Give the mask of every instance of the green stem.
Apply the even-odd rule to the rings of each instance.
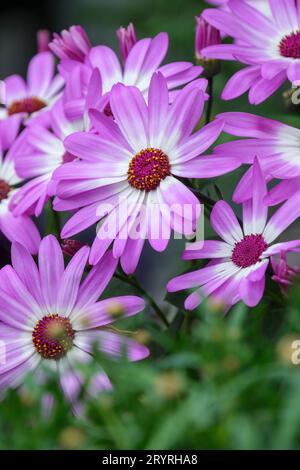
[[[137,289],[141,294],[141,295],[147,299],[152,308],[164,324],[168,327],[169,327],[169,323],[167,319],[155,301],[150,295],[140,284],[138,280],[134,277],[128,277],[124,275],[116,273],[115,272],[115,277]]]

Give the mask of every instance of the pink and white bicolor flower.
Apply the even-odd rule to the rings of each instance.
[[[262,298],[265,286],[265,274],[271,257],[278,253],[295,249],[300,246],[300,240],[294,240],[285,242],[273,243],[285,229],[295,221],[300,215],[299,195],[283,204],[267,223],[268,208],[263,202],[266,192],[266,185],[257,158],[254,163],[254,180],[253,199],[246,201],[243,205],[243,229],[240,225],[231,207],[224,201],[218,201],[213,208],[210,221],[213,228],[223,241],[205,240],[203,245],[198,246],[198,241],[192,244],[184,251],[183,258],[187,260],[211,258],[213,260],[204,268],[176,277],[169,282],[167,288],[169,292],[173,292],[185,289],[196,288],[194,292],[188,296],[185,302],[185,307],[191,310],[197,307],[205,297],[210,296],[223,302],[228,306],[235,304],[241,300],[251,307],[255,306]]]
[[[136,269],[146,237],[154,250],[163,251],[167,247],[172,229],[179,233],[191,233],[195,227],[200,207],[198,199],[178,178],[208,178],[227,173],[239,166],[237,159],[226,157],[201,156],[214,142],[222,131],[222,121],[210,123],[193,134],[194,129],[200,119],[204,106],[204,96],[197,79],[181,90],[171,105],[166,80],[160,72],[153,75],[150,86],[147,105],[140,90],[135,87],[127,87],[121,84],[115,85],[111,91],[110,104],[114,116],[114,120],[97,111],[90,111],[91,120],[96,133],[76,133],[65,139],[65,146],[68,152],[80,158],[80,161],[67,163],[56,170],[53,177],[58,182],[54,208],[59,211],[78,210],[63,227],[62,238],[69,238],[102,220],[103,224],[98,232],[91,249],[90,264],[97,263],[112,242],[114,255],[121,258],[122,267],[126,273],[132,273]],[[133,237],[138,225],[141,229],[137,238]],[[123,202],[128,204],[125,213]],[[185,213],[185,206],[191,209]],[[111,222],[117,219],[119,224]]]
[[[17,175],[15,166],[17,156],[22,155],[26,148],[26,143],[22,137],[17,137],[19,122],[17,117],[12,117],[9,121],[7,120],[0,123],[0,231],[11,241],[17,241],[25,245],[31,253],[36,253],[40,242],[40,236],[37,228],[28,215],[14,216],[9,207],[12,198],[18,194],[20,190],[19,186],[23,180]]]
[[[4,80],[1,89],[1,102],[4,106],[0,111],[0,119],[5,119],[13,115],[19,116],[20,123],[28,124],[37,123],[44,125],[49,125],[49,111],[55,102],[59,97],[64,84],[62,76],[58,75],[54,76],[54,71],[55,67],[53,55],[49,52],[40,52],[33,57],[29,63],[27,74],[27,84],[21,76],[17,75],[10,76]]]
[[[258,104],[262,102],[275,92],[287,79],[292,83],[296,83],[300,78],[300,0],[269,0],[271,16],[265,16],[256,8],[240,0],[230,0],[226,3],[230,11],[224,11],[220,9],[208,9],[203,12],[203,18],[217,28],[235,39],[235,43],[212,46],[203,49],[202,54],[209,58],[240,61],[247,66],[234,74],[226,85],[222,93],[222,98],[226,100],[235,98],[249,90],[249,103]]]
[[[127,86],[136,86],[147,100],[149,86],[153,73],[159,71],[166,78],[168,89],[173,90],[169,97],[171,102],[176,94],[176,88],[182,86],[198,77],[203,70],[201,66],[196,66],[190,62],[174,62],[163,65],[161,64],[166,55],[168,47],[168,34],[163,32],[152,38],[144,38],[136,42],[131,49],[122,67],[118,58],[114,51],[107,46],[101,45],[91,48],[85,59],[84,63],[77,62],[77,66],[70,70],[65,75],[67,83],[70,82],[69,87],[72,91],[74,79],[73,73],[75,68],[79,68],[76,73],[80,73],[82,78],[81,90],[73,90],[73,94],[78,95],[82,94],[83,99],[86,95],[86,83],[88,83],[90,74],[96,69],[100,72],[102,81],[102,93],[106,100],[107,105],[109,102],[109,94],[112,88],[115,84],[122,83]],[[207,80],[203,78],[198,82],[205,94],[207,85]],[[108,107],[106,114],[110,114],[110,108]],[[65,96],[65,102],[67,106],[67,96]]]
[[[224,124],[224,131],[234,136],[243,137],[243,139],[229,142],[219,145],[214,148],[214,153],[224,155],[228,155],[236,157],[243,164],[250,164],[251,166],[241,179],[234,193],[233,198],[234,201],[240,203],[252,197],[253,179],[252,165],[255,157],[258,156],[263,173],[267,183],[273,179],[280,179],[281,181],[272,188],[266,197],[265,202],[271,205],[278,204],[293,196],[300,188],[300,162],[299,158],[300,150],[300,130],[296,128],[275,120],[248,113],[234,112],[226,112],[217,116]]]
[[[149,350],[126,335],[114,332],[106,327],[118,318],[135,315],[144,309],[144,300],[136,296],[121,296],[97,301],[109,282],[116,268],[117,262],[109,252],[98,265],[93,268],[82,282],[81,281],[89,254],[89,247],[84,247],[78,251],[65,269],[62,251],[56,238],[50,235],[42,240],[39,248],[38,267],[28,251],[19,243],[12,245],[12,266],[7,265],[0,272],[0,335],[4,352],[0,365],[0,390],[17,387],[22,384],[25,376],[31,371],[38,372],[37,368],[42,366],[53,369],[58,372],[60,383],[67,398],[75,405],[84,380],[79,366],[92,360],[95,348],[114,359],[125,355],[132,361],[143,359],[149,354]],[[110,381],[99,364],[99,373],[93,385],[100,391],[111,387]]]

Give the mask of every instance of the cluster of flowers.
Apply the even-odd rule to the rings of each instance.
[[[184,260],[211,259],[207,266],[172,279],[167,287],[170,292],[190,288],[196,289],[186,298],[185,307],[194,310],[207,295],[221,301],[226,309],[242,300],[249,306],[255,306],[263,296],[266,272],[271,258],[275,279],[285,287],[297,271],[286,264],[284,253],[299,249],[300,239],[273,243],[300,216],[300,167],[299,152],[300,130],[272,120],[245,113],[225,113],[198,129],[207,99],[207,78],[200,77],[203,67],[184,61],[161,65],[169,46],[167,33],[137,40],[133,24],[118,31],[122,65],[111,48],[101,45],[93,47],[82,27],[74,26],[58,35],[48,44],[44,34],[39,34],[39,51],[29,63],[27,81],[14,74],[3,81],[1,87],[0,142],[0,230],[12,243],[12,266],[5,266],[0,272],[0,338],[5,344],[5,361],[0,367],[0,389],[20,385],[25,374],[42,363],[58,369],[61,385],[70,401],[76,402],[83,379],[75,364],[91,360],[94,346],[115,358],[126,350],[129,360],[139,360],[149,355],[146,347],[108,327],[117,315],[131,316],[144,310],[144,300],[135,296],[123,296],[97,301],[120,264],[127,276],[135,272],[146,238],[154,250],[163,251],[167,247],[172,230],[187,236],[194,232],[200,213],[200,201],[191,188],[189,179],[209,179],[231,172],[243,164],[249,166],[234,192],[233,201],[242,205],[243,217],[242,226],[228,203],[222,200],[217,201],[211,212],[211,225],[223,241],[207,240],[190,244],[183,254]],[[196,57],[203,66],[217,59],[237,60],[248,65],[233,76],[223,91],[222,99],[231,99],[249,90],[249,102],[257,104],[270,96],[287,78],[293,83],[300,79],[300,1],[270,0],[266,16],[246,1],[229,0],[223,8],[207,9],[197,21]],[[96,235],[91,248],[69,241],[63,243],[64,252],[74,255],[65,269],[62,249],[55,237],[50,235],[41,240],[32,216],[40,217],[49,199],[54,211],[70,212],[70,217],[62,228],[61,238],[66,239],[97,225]],[[88,392],[93,393],[112,387],[103,369],[93,379]],[[215,143],[222,131],[245,138],[216,146],[211,155],[202,155]],[[234,44],[219,44],[223,33],[234,36]],[[279,204],[279,208],[268,221],[268,206]],[[270,191],[267,185],[274,179],[281,180]],[[82,276],[88,265],[93,266],[81,283]],[[58,74],[54,75],[55,55],[58,60]],[[38,268],[32,256],[38,253]],[[273,259],[275,254],[282,256],[278,263]]]

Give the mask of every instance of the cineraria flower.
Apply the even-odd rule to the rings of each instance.
[[[296,240],[272,244],[281,233],[300,216],[299,194],[282,205],[267,223],[268,208],[263,202],[266,192],[266,186],[257,158],[253,166],[254,175],[253,199],[246,201],[243,205],[243,229],[240,225],[231,207],[224,201],[218,201],[212,211],[210,220],[212,227],[224,241],[208,240],[191,244],[185,251],[182,257],[186,260],[212,258],[213,262],[198,270],[176,277],[169,282],[167,287],[169,292],[198,287],[197,290],[188,296],[185,302],[186,309],[195,309],[205,297],[212,295],[216,299],[221,300],[227,305],[232,305],[242,300],[250,307],[257,305],[263,295],[265,284],[265,275],[269,262],[270,257],[283,251],[287,251],[300,246],[300,240]]]
[[[49,125],[49,111],[59,96],[64,83],[63,78],[59,75],[54,76],[54,56],[49,52],[42,52],[35,55],[31,60],[28,67],[27,78],[27,84],[21,76],[15,75],[10,76],[4,80],[4,89],[1,97],[4,107],[0,109],[0,119],[4,119],[13,115],[18,115],[20,120],[26,124],[37,123],[43,125]]]
[[[168,35],[165,33],[160,33],[153,38],[145,38],[137,41],[130,51],[122,69],[121,65],[114,51],[107,46],[101,45],[91,48],[85,59],[84,64],[77,61],[77,66],[81,65],[83,77],[83,82],[82,93],[85,93],[85,84],[89,79],[88,73],[92,73],[95,68],[100,71],[102,82],[102,93],[105,95],[110,92],[114,84],[120,83],[135,86],[147,97],[150,81],[154,72],[160,71],[167,80],[168,89],[172,90],[189,82],[199,76],[203,69],[202,67],[193,65],[191,62],[173,62],[160,66],[166,55],[168,47]],[[76,61],[68,70],[66,75],[62,70],[67,81],[71,81],[72,88],[72,80],[70,76],[75,67]],[[206,79],[201,79],[200,83],[204,92],[208,83]],[[170,96],[171,101],[176,90]],[[109,114],[109,108],[106,113]],[[109,99],[107,95],[107,103]]]
[[[215,27],[233,37],[239,43],[213,46],[203,49],[202,54],[206,57],[229,60],[238,60],[248,66],[233,75],[223,90],[222,98],[226,100],[235,98],[249,90],[249,100],[251,104],[259,104],[276,91],[287,78],[293,83],[300,79],[300,2],[291,0],[269,0],[272,17],[266,17],[257,9],[239,0],[229,0],[227,5],[230,11],[224,11],[220,9],[208,9],[203,12],[204,18]]]
[[[22,245],[15,243],[12,248],[12,266],[7,265],[0,272],[0,335],[5,347],[5,360],[0,363],[0,386],[1,390],[19,386],[28,372],[36,370],[38,366],[50,367],[57,370],[62,388],[66,396],[71,402],[75,402],[83,379],[78,364],[89,363],[92,359],[92,354],[95,348],[113,358],[126,354],[129,360],[139,360],[145,358],[149,352],[146,347],[134,341],[128,336],[114,332],[113,328],[107,328],[116,318],[134,315],[144,309],[144,300],[135,296],[122,296],[98,301],[99,297],[112,277],[117,263],[110,253],[106,254],[101,263],[93,268],[81,284],[81,280],[89,254],[89,249],[85,247],[78,251],[65,269],[62,251],[55,237],[49,235],[42,240],[39,250],[39,265],[37,266],[27,250]],[[108,388],[109,379],[99,365],[102,380],[97,380],[98,391]]]
[[[29,180],[14,196],[11,201],[10,207],[14,215],[20,215],[26,213],[40,215],[49,197],[55,195],[55,184],[52,180],[52,175],[55,169],[65,162],[70,161],[76,157],[66,151],[63,142],[65,137],[78,130],[83,129],[83,121],[71,121],[66,118],[63,107],[62,100],[59,100],[54,106],[51,113],[51,131],[39,125],[33,125],[26,129],[24,139],[26,139],[28,146],[25,152],[17,156],[15,160],[17,174],[24,179]]]
[[[183,88],[170,106],[166,79],[160,73],[154,74],[150,85],[147,105],[139,89],[118,84],[114,86],[111,93],[110,104],[115,121],[94,110],[90,111],[92,123],[98,135],[90,133],[75,133],[65,140],[66,150],[82,160],[67,163],[54,172],[54,179],[58,181],[54,209],[60,211],[80,209],[65,225],[62,232],[62,238],[67,238],[102,220],[103,224],[91,248],[90,263],[96,264],[113,241],[113,252],[116,257],[121,257],[121,264],[126,273],[134,273],[146,237],[154,250],[163,251],[168,244],[171,228],[180,233],[191,233],[199,215],[199,201],[194,195],[178,178],[208,178],[227,173],[239,166],[237,159],[228,157],[200,156],[218,138],[223,125],[220,120],[209,124],[193,134],[193,130],[200,119],[204,105],[204,97],[197,80]],[[141,233],[134,237],[138,224]],[[185,231],[187,221],[192,222]],[[183,211],[186,205],[190,211]],[[152,215],[156,223],[151,223]],[[117,217],[118,223],[113,223]]]
[[[287,293],[288,289],[293,285],[296,280],[299,284],[300,278],[300,266],[290,266],[287,261],[285,252],[282,252],[281,251],[279,261],[275,256],[271,258],[271,262],[274,273],[271,279],[278,283],[283,293]]]
[[[265,15],[270,17],[271,13],[270,10],[269,1],[267,0],[241,0],[239,1],[243,1],[253,7],[254,7]],[[206,0],[206,2],[215,6],[226,8],[228,9],[227,5],[229,1],[230,0]]]
[[[224,124],[224,131],[232,135],[240,137],[246,137],[242,140],[237,140],[219,145],[215,147],[214,153],[233,156],[239,159],[241,163],[248,164],[252,164],[256,156],[258,156],[266,180],[269,181],[274,178],[283,180],[271,190],[265,201],[269,204],[277,204],[287,199],[297,192],[300,188],[300,163],[299,159],[300,147],[300,130],[296,128],[271,119],[266,118],[247,113],[235,112],[226,112],[217,116]],[[235,191],[233,199],[237,202],[241,202],[251,197],[252,189],[252,166],[241,179]]]
[[[21,135],[17,138],[18,129],[19,125],[19,121],[17,117],[11,117],[10,119],[0,122],[0,231],[11,241],[17,241],[25,245],[31,253],[36,253],[40,242],[40,235],[33,221],[28,216],[24,215],[18,217],[14,216],[9,208],[9,205],[12,198],[19,193],[20,189],[18,187],[23,180],[16,174],[15,163],[17,156],[26,151],[26,143]]]
[[[116,33],[119,40],[119,45],[123,62],[124,63],[125,63],[127,58],[130,51],[137,41],[134,25],[130,23],[127,28],[121,27],[118,29]]]
[[[85,31],[81,25],[73,25],[67,30],[62,30],[61,35],[54,33],[52,42],[49,43],[49,48],[61,61],[60,70],[64,77],[77,63],[84,63],[86,57],[91,47],[91,44]]]

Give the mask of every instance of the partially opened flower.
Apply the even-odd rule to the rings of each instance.
[[[299,195],[283,204],[267,223],[268,208],[263,202],[266,193],[266,186],[257,158],[254,163],[254,180],[253,199],[243,203],[243,227],[241,227],[231,207],[224,201],[218,201],[213,208],[210,221],[213,228],[222,239],[222,241],[208,240],[191,244],[184,252],[183,258],[187,260],[211,258],[213,261],[203,268],[177,277],[171,280],[168,285],[168,291],[172,292],[192,288],[197,289],[186,298],[185,305],[186,309],[194,309],[202,302],[203,298],[211,295],[216,299],[223,301],[225,305],[232,305],[242,300],[249,306],[255,306],[261,300],[265,286],[265,275],[271,256],[300,246],[300,240],[273,243],[285,229],[295,221],[300,215]]]
[[[91,44],[87,35],[83,27],[79,25],[73,25],[67,30],[63,30],[60,35],[55,32],[52,42],[49,43],[49,47],[52,51],[61,61],[61,71],[67,73],[78,63],[84,63],[87,55],[91,47]]]
[[[131,23],[126,27],[128,28],[122,27],[119,28],[116,33],[119,40],[119,45],[123,62],[125,63],[126,60],[130,51],[137,41],[134,25]]]
[[[6,389],[21,385],[27,373],[41,366],[57,370],[61,386],[67,398],[76,403],[83,379],[79,364],[88,363],[93,359],[92,354],[97,349],[104,354],[116,359],[124,354],[131,360],[140,360],[148,355],[148,349],[132,340],[129,336],[114,332],[112,328],[107,328],[116,318],[134,315],[144,309],[144,300],[135,296],[122,296],[98,301],[99,297],[112,277],[117,263],[109,252],[105,255],[101,263],[93,268],[81,283],[81,280],[89,254],[89,249],[85,247],[78,251],[65,269],[62,251],[56,239],[51,234],[42,240],[39,250],[39,265],[37,266],[27,250],[21,244],[14,244],[12,248],[12,266],[5,266],[0,272],[0,334],[5,353],[4,360],[0,365],[0,389]],[[99,371],[103,380],[97,380],[94,386],[98,385],[98,391],[109,388],[109,380],[99,364]],[[119,317],[111,314],[119,308]]]
[[[297,82],[300,78],[300,4],[298,0],[269,0],[271,16],[264,16],[257,8],[239,0],[229,0],[227,4],[229,11],[224,11],[220,9],[208,9],[203,12],[204,18],[211,24],[235,39],[235,43],[206,47],[202,52],[204,56],[217,59],[232,60],[241,62],[247,66],[233,75],[223,90],[222,98],[228,100],[239,96],[249,90],[249,101],[253,104],[258,104],[265,100],[279,88],[287,78],[292,84]]]
[[[297,283],[299,284],[300,280],[300,266],[293,266],[289,265],[287,261],[285,252],[281,252],[279,259],[275,256],[271,257],[271,262],[274,273],[271,279],[278,283],[283,293],[287,293],[290,287]]]
[[[36,253],[40,242],[40,236],[37,228],[29,216],[24,215],[18,216],[14,216],[9,207],[12,198],[19,193],[22,180],[16,173],[16,160],[18,155],[22,155],[27,149],[27,145],[22,136],[17,137],[19,122],[18,117],[11,117],[10,119],[0,122],[0,231],[11,241],[17,241],[25,245],[31,253]]]
[[[82,160],[64,165],[55,172],[54,179],[58,181],[54,208],[61,211],[79,209],[64,226],[61,237],[67,238],[102,220],[102,225],[92,246],[90,258],[91,265],[97,262],[112,242],[115,257],[121,257],[121,263],[126,273],[135,271],[146,237],[154,250],[163,251],[168,244],[171,228],[179,233],[190,234],[195,228],[200,209],[198,199],[178,178],[208,178],[230,172],[239,165],[236,159],[226,157],[200,156],[218,138],[223,126],[222,121],[213,122],[194,133],[192,133],[201,116],[204,105],[204,97],[197,80],[181,90],[170,106],[166,79],[160,74],[154,74],[150,86],[147,105],[140,90],[135,87],[126,87],[121,84],[114,86],[111,93],[110,104],[115,120],[95,111],[90,112],[92,123],[98,135],[90,133],[77,133],[65,139],[66,150]]]
[[[241,163],[253,165],[254,158],[258,155],[265,180],[270,181],[275,178],[283,180],[274,187],[266,198],[266,202],[270,204],[277,204],[287,199],[297,192],[300,188],[300,162],[299,158],[300,148],[300,130],[296,128],[271,119],[247,113],[235,112],[227,112],[217,116],[224,124],[224,131],[232,135],[240,137],[244,137],[244,139],[225,143],[214,148],[214,153],[233,156],[239,159]],[[253,179],[252,166],[251,166],[240,181],[235,191],[233,199],[237,202],[242,202],[247,199],[252,197]]]
[[[4,89],[2,93],[2,100],[4,107],[0,109],[0,119],[4,119],[9,116],[16,115],[26,124],[37,122],[43,125],[49,125],[49,111],[60,95],[64,82],[63,78],[59,75],[54,76],[54,56],[49,52],[40,52],[33,57],[29,63],[27,75],[27,84],[21,76],[17,75],[10,76],[4,80]]]

